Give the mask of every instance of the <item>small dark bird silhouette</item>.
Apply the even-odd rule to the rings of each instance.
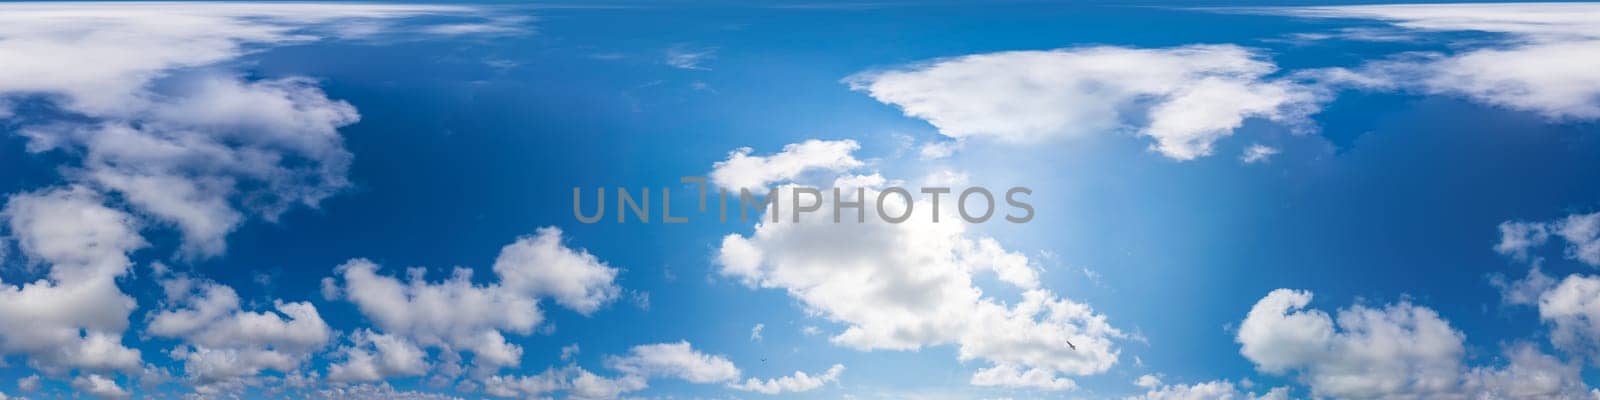
[[[1068,344],[1069,348],[1073,350],[1077,350],[1076,346],[1071,342],[1070,341],[1066,341],[1066,344]]]

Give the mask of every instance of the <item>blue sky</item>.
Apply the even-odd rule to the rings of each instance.
[[[1582,398],[1600,396],[1600,275],[1600,130],[1600,6],[1591,3],[1378,5],[923,3],[729,5],[687,3],[606,5],[219,3],[7,3],[0,9],[0,335],[0,398],[1140,398]],[[704,175],[713,189],[819,187],[879,193],[889,187],[1028,187],[1036,216],[1028,223],[959,223],[948,206],[939,224],[920,197],[910,224],[831,223],[823,213],[799,223],[722,222],[693,210],[698,186],[678,179]],[[688,224],[582,223],[572,213],[572,191],[603,187],[670,191],[674,212]]]

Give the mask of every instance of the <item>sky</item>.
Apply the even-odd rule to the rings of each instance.
[[[487,399],[505,398],[1200,399],[1600,399],[1600,93],[1600,3],[1351,4],[1327,3],[732,3],[662,3],[3,3],[0,12],[0,398]],[[738,191],[769,195],[779,211],[738,219]],[[994,195],[993,218],[977,223],[960,214],[981,200],[969,187]],[[619,222],[623,190],[650,212]],[[735,193],[729,219],[718,218],[720,191]]]

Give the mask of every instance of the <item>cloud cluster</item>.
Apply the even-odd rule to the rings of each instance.
[[[1016,51],[971,55],[934,61],[902,68],[858,74],[846,80],[853,90],[863,91],[880,101],[900,107],[906,115],[926,120],[944,135],[958,139],[977,137],[1013,142],[1037,142],[1048,139],[1130,131],[1156,140],[1152,148],[1171,159],[1188,160],[1210,154],[1216,141],[1233,133],[1247,119],[1269,120],[1293,126],[1307,125],[1306,118],[1319,109],[1319,96],[1313,88],[1270,76],[1278,68],[1256,51],[1232,45],[1195,45],[1161,49],[1139,49],[1107,46],[1036,51]]]
[[[1536,347],[1519,343],[1506,349],[1507,365],[1498,368],[1482,367],[1467,369],[1463,364],[1465,335],[1453,328],[1433,310],[1404,302],[1373,308],[1358,305],[1339,310],[1336,320],[1320,310],[1308,309],[1312,293],[1279,288],[1258,301],[1239,326],[1236,339],[1241,345],[1240,353],[1256,365],[1257,369],[1268,374],[1295,374],[1316,396],[1349,399],[1387,399],[1461,397],[1471,394],[1491,398],[1584,398],[1591,393],[1580,377],[1578,367],[1539,352]]]
[[[125,397],[132,394],[118,384],[116,373],[162,378],[166,371],[145,365],[139,351],[121,344],[136,302],[117,283],[130,272],[129,252],[146,246],[141,229],[172,228],[182,236],[181,255],[190,260],[224,254],[227,235],[253,216],[271,221],[295,206],[313,207],[348,185],[346,174],[351,158],[337,130],[360,119],[354,106],[326,96],[312,79],[296,76],[255,78],[230,71],[228,62],[261,49],[333,38],[377,38],[389,33],[442,34],[516,30],[517,19],[493,18],[473,7],[362,4],[108,3],[15,3],[0,5],[0,79],[0,115],[25,141],[29,153],[53,153],[69,162],[60,169],[67,184],[10,195],[0,218],[28,263],[49,268],[30,282],[0,282],[0,355],[18,355],[53,379],[78,371],[70,383],[75,390],[100,397]],[[208,281],[182,277],[164,279],[166,306],[150,314],[148,336],[176,339],[182,343],[167,354],[182,363],[199,391],[231,390],[254,382],[262,370],[293,372],[330,340],[332,332],[309,303],[276,301],[271,311],[244,311],[233,289]],[[399,24],[400,18],[446,15],[461,21],[454,29],[432,30],[425,24]]]
[[[484,393],[501,397],[549,397],[552,393],[563,392],[571,399],[613,399],[647,388],[651,379],[668,378],[699,384],[723,383],[729,388],[766,394],[792,393],[814,390],[829,382],[836,382],[845,368],[841,365],[835,365],[819,376],[812,376],[800,371],[790,376],[764,380],[752,378],[744,382],[738,382],[742,372],[732,362],[723,356],[704,353],[696,349],[688,341],[635,345],[626,355],[605,357],[605,366],[618,374],[610,377],[600,375],[575,365],[548,369],[541,374],[526,376],[493,376],[485,380]]]
[[[1190,385],[1186,384],[1180,384],[1162,385],[1159,379],[1152,375],[1143,375],[1136,381],[1136,385],[1149,389],[1146,393],[1128,397],[1124,400],[1289,400],[1288,388],[1282,387],[1272,389],[1265,393],[1259,395],[1239,389],[1233,382],[1225,380],[1209,381]]]
[[[168,308],[151,313],[146,333],[153,336],[182,339],[183,344],[168,352],[174,359],[181,360],[195,390],[202,394],[213,394],[255,383],[251,380],[266,369],[287,373],[295,372],[331,339],[333,331],[322,319],[314,306],[307,302],[273,302],[275,312],[254,312],[242,310],[239,297],[233,289],[213,282],[195,281],[187,277],[176,277],[163,282],[167,295]]]
[[[330,369],[330,379],[375,380],[398,376],[418,375],[418,348],[436,348],[448,353],[470,353],[481,375],[521,363],[522,348],[505,340],[505,332],[526,335],[544,321],[539,301],[546,298],[585,315],[614,300],[620,290],[613,281],[619,271],[584,251],[564,246],[560,229],[550,227],[539,229],[535,235],[522,237],[502,249],[493,269],[498,280],[491,284],[474,284],[471,269],[457,267],[445,281],[429,282],[424,268],[408,268],[406,279],[379,274],[379,266],[365,259],[353,259],[335,269],[342,284],[336,291],[355,304],[382,334],[359,333],[356,345],[344,349],[345,362]]]
[[[272,220],[293,205],[314,206],[349,183],[345,177],[351,158],[336,130],[359,120],[358,112],[347,103],[327,98],[311,79],[300,77],[250,80],[226,71],[219,65],[261,48],[360,34],[343,28],[366,26],[363,33],[374,36],[395,19],[423,15],[476,13],[472,8],[410,5],[93,3],[67,4],[23,4],[0,5],[0,55],[11,61],[0,65],[0,97],[8,104],[31,101],[53,110],[19,120],[30,152],[58,151],[81,159],[81,164],[66,171],[68,179],[124,198],[136,211],[177,228],[184,236],[183,252],[190,257],[212,257],[225,251],[225,238],[250,214]]]
[[[909,205],[914,216],[907,222],[896,224],[874,219],[862,223],[848,217],[836,224],[827,213],[804,214],[798,223],[783,221],[756,224],[752,235],[726,235],[716,256],[721,275],[739,280],[750,286],[785,290],[811,313],[845,325],[845,330],[832,337],[833,343],[861,350],[915,350],[927,346],[956,345],[961,360],[983,360],[991,365],[974,376],[973,384],[1065,390],[1076,386],[1060,374],[1083,375],[1101,373],[1115,364],[1118,354],[1111,341],[1125,335],[1086,305],[1059,297],[1040,286],[1037,271],[1026,256],[1004,249],[995,239],[969,234],[949,206],[938,211],[946,222],[935,224],[928,198],[912,204],[891,201],[889,215],[900,215]],[[850,192],[842,201],[873,198],[888,183],[880,176],[842,175],[832,185]],[[1010,305],[984,293],[974,281],[981,273],[989,273],[1020,293],[1020,300]],[[791,185],[780,185],[774,201],[780,210],[790,210],[797,205]],[[817,200],[804,199],[805,205],[820,202],[825,210],[834,199],[829,194]]]
[[[85,187],[73,186],[11,195],[0,215],[24,256],[31,262],[49,266],[46,275],[33,282],[0,282],[0,355],[24,355],[32,368],[54,373],[75,369],[104,372],[113,370],[134,371],[141,367],[140,351],[121,345],[121,339],[130,315],[136,306],[134,299],[118,289],[117,280],[129,273],[131,264],[128,253],[145,246],[136,219],[127,213],[107,207],[99,194]]]
[[[808,374],[803,371],[797,371],[793,375],[763,380],[756,378],[750,378],[742,382],[731,383],[726,386],[736,390],[755,392],[770,395],[775,395],[783,393],[793,393],[810,391],[821,387],[829,383],[836,383],[845,368],[840,364],[835,364],[819,374]]]
[[[1578,273],[1558,279],[1545,274],[1538,266],[1543,259],[1532,254],[1554,238],[1562,240],[1563,258],[1593,267],[1600,267],[1600,213],[1571,214],[1552,221],[1506,221],[1499,225],[1501,237],[1494,250],[1515,260],[1534,264],[1525,278],[1511,282],[1497,278],[1493,283],[1500,287],[1505,303],[1536,306],[1541,320],[1550,327],[1550,340],[1558,349],[1589,358],[1593,362],[1600,363],[1600,276]]]

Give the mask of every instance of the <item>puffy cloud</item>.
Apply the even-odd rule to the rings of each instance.
[[[728,387],[736,390],[749,391],[770,395],[811,391],[831,382],[837,382],[845,367],[839,364],[835,364],[821,374],[813,375],[808,374],[803,371],[797,371],[792,375],[772,379],[762,380],[755,378],[751,378],[741,383],[729,383]]]
[[[100,195],[84,187],[67,187],[13,195],[0,214],[21,251],[30,261],[49,265],[47,276],[20,286],[0,282],[0,354],[24,354],[32,367],[53,372],[72,368],[133,371],[140,369],[140,352],[119,343],[136,302],[119,289],[116,280],[128,273],[130,264],[127,253],[147,245],[138,233],[138,225],[131,215],[103,206]]]
[[[102,399],[119,399],[129,397],[129,393],[124,389],[118,385],[116,381],[98,374],[89,374],[87,375],[80,375],[72,380],[71,385],[74,390]]]
[[[1241,324],[1236,339],[1242,346],[1241,353],[1263,372],[1274,374],[1297,372],[1315,396],[1354,399],[1461,398],[1470,394],[1476,398],[1579,398],[1590,391],[1579,376],[1579,367],[1541,353],[1535,346],[1520,344],[1506,348],[1507,365],[1500,367],[1479,367],[1468,370],[1462,367],[1464,336],[1431,310],[1403,302],[1378,309],[1356,306],[1338,311],[1337,322],[1319,310],[1305,310],[1312,297],[1311,292],[1277,289],[1259,301]]]
[[[369,330],[361,330],[352,335],[352,345],[344,347],[340,350],[345,361],[328,366],[328,379],[335,381],[379,381],[394,377],[419,376],[426,373],[429,366],[426,360],[427,353],[406,339],[392,335],[375,333]]]
[[[477,363],[489,368],[497,368],[516,364],[522,355],[521,348],[506,341],[501,330],[527,335],[544,318],[537,304],[538,300],[495,286],[482,286],[471,283],[471,269],[457,268],[450,279],[436,283],[426,281],[420,268],[409,269],[407,282],[377,273],[378,266],[364,259],[356,259],[339,266],[337,270],[345,284],[346,298],[357,305],[361,312],[383,332],[402,336],[425,346],[448,346],[453,350],[473,352]]]
[[[710,182],[735,194],[741,189],[747,189],[754,193],[762,194],[770,183],[794,179],[810,171],[840,171],[858,167],[864,164],[851,154],[860,147],[854,140],[825,141],[812,139],[799,143],[786,145],[781,152],[767,156],[752,156],[753,149],[747,147],[738,149],[730,153],[728,159],[715,163],[710,176]]]
[[[619,290],[612,281],[618,272],[583,250],[575,250],[562,245],[561,230],[543,227],[534,237],[524,237],[503,248],[493,267],[498,281],[491,284],[475,284],[472,269],[456,268],[449,279],[429,283],[422,268],[409,268],[404,282],[398,278],[379,274],[377,265],[365,259],[350,260],[336,269],[344,285],[333,293],[343,293],[383,334],[395,336],[423,347],[436,347],[452,352],[461,351],[473,353],[473,361],[485,372],[519,364],[522,348],[507,341],[503,332],[527,335],[544,320],[539,304],[541,298],[550,297],[560,304],[581,313],[588,313],[615,299]],[[352,350],[345,356],[360,358],[362,353]],[[394,369],[387,372],[410,373],[411,369]],[[352,368],[348,377],[362,377]]]
[[[613,282],[618,272],[587,252],[566,247],[562,242],[562,231],[554,227],[546,227],[538,230],[535,236],[520,238],[515,242],[502,248],[493,268],[506,288],[535,297],[550,297],[563,306],[586,315],[592,313],[602,306],[616,299],[620,290]]]
[[[1600,11],[1600,5],[1585,3],[1541,3],[1537,4],[1437,4],[1375,5],[1257,9],[1263,12],[1307,17],[1375,19],[1418,32],[1474,31],[1503,34],[1503,43],[1466,49],[1453,54],[1415,53],[1389,60],[1370,62],[1356,70],[1334,69],[1320,72],[1325,78],[1369,88],[1415,90],[1432,94],[1460,95],[1491,105],[1535,112],[1551,119],[1600,119],[1600,22],[1590,16]]]
[[[992,367],[979,369],[972,377],[970,383],[977,386],[990,386],[1032,388],[1047,390],[1071,390],[1077,387],[1076,383],[1070,379],[1059,377],[1055,371],[1042,368],[1031,368],[1023,369],[1011,364],[1000,364]]]
[[[212,257],[225,251],[225,237],[251,214],[274,220],[293,205],[313,206],[348,185],[346,173],[351,158],[336,130],[359,119],[356,110],[345,102],[329,99],[310,79],[294,77],[251,81],[209,68],[262,48],[348,35],[337,28],[364,24],[379,33],[384,22],[404,17],[441,14],[472,15],[479,11],[465,7],[386,5],[166,3],[117,4],[113,3],[51,4],[0,4],[0,57],[13,60],[0,67],[0,98],[36,98],[62,112],[63,118],[23,117],[18,133],[27,138],[30,152],[57,151],[81,159],[81,165],[63,170],[71,180],[120,195],[133,209],[177,228],[184,238],[183,253],[191,257]]]
[[[610,368],[628,375],[647,377],[672,377],[695,383],[716,383],[739,379],[740,371],[732,362],[720,356],[704,354],[692,348],[688,341],[634,346],[626,356],[614,356],[606,358],[606,365]]]
[[[318,350],[325,347],[333,332],[310,303],[274,301],[275,312],[254,312],[242,310],[236,293],[232,288],[211,282],[190,283],[189,278],[179,277],[166,282],[169,308],[151,313],[146,333],[159,337],[180,338],[184,342],[169,353],[182,362],[195,388],[199,393],[213,393],[258,383],[255,377],[265,369],[287,373],[294,372]]]
[[[1303,310],[1312,298],[1311,292],[1280,289],[1270,293],[1255,305],[1240,326],[1236,339],[1242,346],[1240,352],[1263,372],[1281,375],[1296,370],[1316,395],[1344,398],[1387,398],[1445,393],[1459,388],[1464,335],[1452,328],[1432,310],[1403,302],[1376,309],[1357,305],[1339,312],[1337,322],[1319,310]]]
[[[1139,386],[1149,388],[1147,392],[1140,395],[1128,397],[1127,400],[1289,400],[1288,388],[1274,388],[1260,395],[1242,391],[1236,387],[1234,383],[1226,380],[1211,381],[1190,385],[1179,384],[1169,385],[1160,385],[1159,380],[1150,375],[1140,377]]]
[[[1560,349],[1588,356],[1600,363],[1600,277],[1580,275],[1575,274],[1567,277],[1539,296],[1538,305],[1540,318],[1551,326],[1551,341]]]
[[[627,355],[605,357],[607,367],[621,374],[614,377],[601,376],[575,365],[549,369],[537,375],[523,376],[492,376],[484,380],[484,392],[499,397],[548,397],[551,393],[564,391],[570,399],[616,399],[627,393],[646,389],[651,378],[668,377],[695,383],[719,383],[736,381],[741,374],[731,361],[719,356],[706,354],[694,349],[688,341],[673,342],[634,346]]]
[[[387,383],[344,386],[324,389],[311,394],[310,398],[322,400],[461,400],[464,398],[442,394],[405,390],[397,390]]]
[[[985,137],[1012,142],[1035,142],[1050,138],[1073,137],[1127,130],[1155,139],[1154,149],[1171,159],[1188,160],[1211,154],[1214,141],[1230,135],[1247,119],[1258,118],[1301,127],[1319,107],[1319,96],[1309,87],[1268,77],[1277,67],[1255,51],[1231,45],[1196,45],[1164,49],[1138,49],[1109,46],[979,54],[935,61],[892,70],[861,73],[846,79],[853,89],[866,92],[879,101],[899,106],[906,115],[924,119],[952,138]]]
[[[1086,305],[1058,297],[1039,285],[1037,271],[1027,257],[1005,249],[992,239],[968,234],[948,205],[940,210],[942,223],[932,222],[932,208],[927,199],[908,204],[891,195],[885,203],[887,215],[899,215],[910,205],[910,220],[895,225],[872,217],[861,223],[850,217],[834,224],[831,212],[804,213],[796,224],[786,215],[778,222],[758,222],[752,235],[726,235],[716,257],[722,275],[738,279],[751,286],[784,290],[811,313],[846,325],[845,330],[832,338],[833,343],[861,350],[915,350],[926,346],[957,345],[960,360],[982,359],[996,366],[973,380],[984,383],[1044,383],[1045,388],[1066,388],[1065,378],[1038,380],[1003,379],[1011,371],[1037,370],[1028,377],[1049,376],[1055,373],[1083,375],[1104,372],[1116,362],[1117,354],[1111,340],[1125,336]],[[975,275],[991,271],[998,280],[1023,292],[1019,301],[1009,305],[985,294],[974,282]],[[842,176],[832,185],[847,192],[862,188],[869,208],[887,182],[880,176]],[[781,210],[792,210],[795,202],[791,185],[782,185],[775,200]],[[832,195],[822,195],[821,210],[831,210]]]
[[[1509,363],[1503,368],[1475,368],[1467,375],[1465,385],[1466,391],[1481,399],[1568,399],[1595,398],[1595,394],[1585,385],[1581,376],[1581,364],[1567,363],[1539,351],[1536,346],[1524,343],[1506,347],[1504,354]]]

